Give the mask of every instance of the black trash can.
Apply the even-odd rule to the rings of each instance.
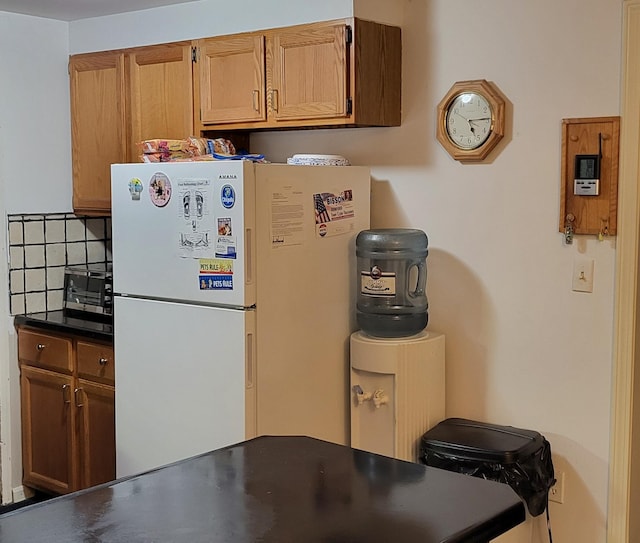
[[[548,492],[555,482],[550,444],[539,432],[507,426],[501,426],[459,418],[449,418],[436,425],[422,436],[420,446],[420,461],[426,465],[508,484],[524,500],[531,515],[537,516],[544,512],[548,505]]]

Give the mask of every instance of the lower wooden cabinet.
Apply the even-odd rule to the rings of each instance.
[[[23,483],[29,486],[62,494],[75,490],[78,486],[74,471],[74,465],[78,461],[75,453],[74,412],[70,402],[72,393],[72,377],[29,366],[22,366],[21,373],[22,433],[23,437]]]
[[[49,333],[21,327],[18,331],[18,354],[21,372],[21,394],[23,461],[23,485],[58,494],[63,494],[115,479],[115,394],[113,348],[108,344],[91,342],[81,338]]]
[[[84,488],[115,479],[115,390],[113,386],[104,385],[84,380],[79,380],[76,396],[79,430],[78,434],[80,479],[80,487]]]

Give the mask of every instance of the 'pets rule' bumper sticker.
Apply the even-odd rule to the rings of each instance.
[[[199,286],[200,290],[233,290],[233,261],[226,259],[199,259]]]

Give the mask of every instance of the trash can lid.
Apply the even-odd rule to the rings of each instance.
[[[512,463],[526,458],[543,446],[544,441],[542,435],[535,431],[506,426],[497,425],[459,418],[449,418],[439,423],[424,434],[421,440],[422,450],[470,460]]]

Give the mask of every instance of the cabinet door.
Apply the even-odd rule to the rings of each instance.
[[[115,390],[113,386],[103,385],[80,379],[74,393],[74,399],[78,414],[79,466],[81,488],[85,488],[115,479]]]
[[[72,56],[69,61],[72,134],[73,185],[73,208],[77,213],[96,214],[108,214],[110,210],[110,164],[124,162],[127,157],[124,67],[124,53],[116,51]]]
[[[198,64],[199,84],[200,118],[203,124],[216,124],[251,121],[261,121],[266,119],[264,40],[264,36],[251,34],[201,40],[198,44],[199,54]]]
[[[28,486],[63,494],[77,489],[77,477],[74,468],[76,463],[75,446],[72,377],[29,366],[21,366],[21,396],[23,455],[23,482]]]
[[[294,29],[275,33],[271,36],[268,51],[268,59],[271,65],[270,82],[271,90],[269,98],[270,114],[278,120],[313,119],[343,117],[347,116],[348,80],[348,61],[345,23],[329,25],[307,25]]]
[[[130,136],[129,162],[138,162],[140,153],[138,142],[149,139],[184,139],[193,134],[192,46],[189,41],[134,49],[127,53],[128,72],[130,76],[129,86]]]

